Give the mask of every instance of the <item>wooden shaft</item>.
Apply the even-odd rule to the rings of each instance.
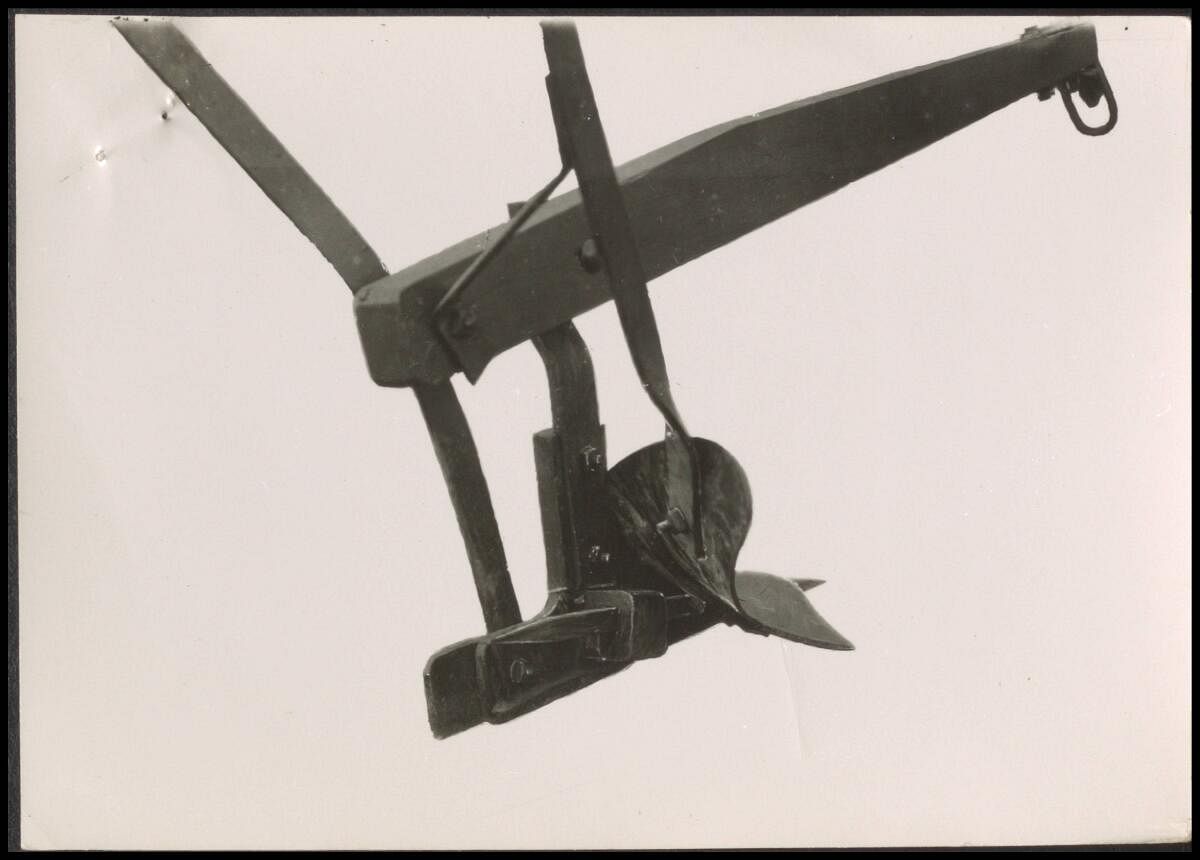
[[[1089,24],[1032,33],[1018,41],[890,75],[720,125],[679,140],[617,168],[616,173],[645,277],[650,280],[864,177],[951,134],[1024,97],[1054,87],[1098,62],[1095,32]],[[369,369],[376,383],[393,387],[440,381],[461,370],[474,381],[493,356],[613,298],[605,271],[588,258],[586,243],[591,234],[579,192],[572,191],[547,201],[472,284],[474,326],[447,351],[434,330],[430,311],[456,278],[503,229],[496,226],[361,290],[354,304]]]

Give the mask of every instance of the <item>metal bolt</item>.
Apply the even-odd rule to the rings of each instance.
[[[681,510],[676,507],[671,507],[667,512],[666,518],[656,525],[656,530],[661,534],[677,534],[682,533],[688,530],[688,523]]]
[[[600,254],[599,248],[594,239],[589,238],[582,243],[577,253],[577,256],[583,269],[590,274],[594,274],[600,271],[603,267],[603,260]]]
[[[510,677],[513,682],[519,684],[534,674],[532,667],[524,659],[518,658],[511,663],[509,670]]]
[[[589,445],[583,449],[582,454],[585,467],[590,471],[598,471],[602,469],[604,464],[604,453],[593,446]]]
[[[446,308],[446,316],[445,329],[450,336],[456,338],[462,338],[468,336],[476,320],[473,308],[464,309],[457,307]]]

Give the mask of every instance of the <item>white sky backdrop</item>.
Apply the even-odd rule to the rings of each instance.
[[[1100,53],[1121,107],[1118,129],[1099,140],[1077,135],[1059,103],[1029,99],[655,282],[652,290],[676,394],[690,427],[736,453],[754,488],[756,517],[740,566],[829,580],[812,598],[859,650],[835,654],[719,628],[518,721],[435,742],[427,727],[420,671],[433,650],[484,630],[453,515],[413,396],[372,386],[361,355],[347,291],[332,269],[181,105],[160,120],[169,93],[103,18],[18,17],[16,34],[23,827],[27,847],[574,847],[989,843],[1163,839],[1190,835],[1190,30],[1183,19],[1099,19]],[[535,19],[183,20],[182,28],[346,212],[393,271],[500,220],[558,167]],[[1008,40],[1044,18],[930,19],[588,19],[578,25],[599,105],[617,162],[723,120]],[[484,461],[524,612],[540,607],[545,584],[530,436],[550,421],[543,374],[533,348],[525,345],[497,359],[476,388],[459,385]],[[593,351],[612,461],[656,438],[662,424],[639,389],[610,304],[577,320]]]

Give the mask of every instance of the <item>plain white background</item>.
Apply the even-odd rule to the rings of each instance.
[[[1096,140],[1075,133],[1059,102],[1031,98],[655,282],[652,291],[678,400],[691,428],[734,451],[751,478],[757,515],[740,566],[829,580],[812,598],[859,650],[829,653],[721,627],[518,721],[435,742],[427,727],[420,671],[431,652],[484,629],[451,508],[413,397],[369,382],[342,281],[182,106],[171,107],[167,90],[102,17],[17,17],[18,340],[23,841],[32,848],[754,846],[1025,843],[1186,838],[1190,833],[1190,28],[1184,18],[1099,19],[1100,54],[1122,109],[1116,131]],[[347,213],[394,271],[504,218],[506,201],[524,199],[557,169],[536,19],[182,20],[180,26]],[[718,122],[883,74],[1008,41],[1041,18],[585,19],[578,26],[612,150],[618,162]],[[483,457],[523,610],[541,606],[544,575],[530,437],[550,421],[542,369],[528,344],[499,357],[476,387],[459,385]],[[611,304],[577,320],[593,351],[612,460],[656,439],[662,424],[638,388]]]

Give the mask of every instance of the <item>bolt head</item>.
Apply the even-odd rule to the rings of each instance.
[[[603,267],[603,260],[600,254],[599,247],[594,239],[589,238],[582,243],[577,253],[578,260],[583,269],[590,274],[598,273]]]
[[[603,452],[590,445],[583,450],[583,460],[585,467],[591,471],[598,471],[603,468],[605,458]]]
[[[464,308],[452,305],[445,310],[444,330],[453,338],[463,338],[469,336],[476,321],[475,311],[473,307]]]
[[[688,522],[681,510],[677,507],[671,507],[667,512],[666,518],[656,525],[656,530],[662,534],[679,534],[688,531]]]
[[[518,658],[511,663],[509,669],[509,675],[511,680],[515,683],[520,684],[534,673],[528,663],[523,659]]]

